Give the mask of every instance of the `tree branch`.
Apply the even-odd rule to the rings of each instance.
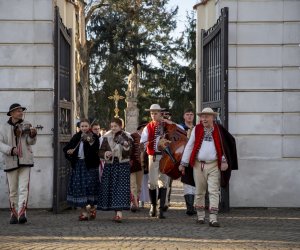
[[[89,23],[88,22],[95,11],[96,10],[104,6],[108,6],[110,5],[106,3],[105,4],[106,0],[102,0],[99,4],[93,5],[88,11],[85,18],[85,23]]]

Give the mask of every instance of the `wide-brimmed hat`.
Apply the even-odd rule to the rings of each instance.
[[[200,116],[204,114],[217,116],[220,114],[218,112],[214,112],[211,108],[207,107],[208,108],[204,108],[200,113],[197,113],[198,116]]]
[[[149,109],[145,109],[145,111],[160,111],[165,110],[165,108],[161,108],[159,104],[152,104]]]
[[[24,111],[26,110],[26,108],[17,103],[15,103],[11,105],[8,112],[7,111],[7,116],[10,116],[10,114],[12,111],[20,108]]]

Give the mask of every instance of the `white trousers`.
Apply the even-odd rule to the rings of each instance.
[[[148,174],[144,174],[143,177],[141,190],[140,201],[147,202],[149,202],[150,198],[149,197],[149,193],[148,184],[149,176]]]
[[[195,195],[195,189],[197,189],[193,186],[183,183],[183,189],[184,195]]]
[[[140,195],[141,191],[141,187],[143,179],[144,171],[142,170],[139,171],[131,173],[130,178],[130,183],[131,193],[136,201]]]
[[[160,188],[167,188],[168,184],[169,177],[166,175],[161,173],[159,169],[159,162],[161,158],[161,155],[157,155],[155,161],[153,161],[154,157],[151,155],[148,156],[149,160],[149,189],[152,190],[156,189],[157,187]]]
[[[24,212],[26,212],[29,190],[30,172],[31,168],[29,167],[22,167],[20,168],[12,171],[6,172],[9,189],[9,197],[10,205],[11,209],[15,209],[17,211],[19,216]]]
[[[217,161],[210,163],[205,163],[201,168],[201,163],[196,160],[195,165],[193,169],[193,173],[194,177],[196,190],[195,191],[195,206],[197,210],[198,217],[204,217],[205,199],[206,190],[208,190],[209,197],[210,211],[210,220],[216,220],[219,206],[220,188],[220,171],[217,165]]]

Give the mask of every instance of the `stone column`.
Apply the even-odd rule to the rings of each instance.
[[[125,120],[126,124],[125,129],[126,131],[131,133],[135,131],[138,125],[138,122],[139,110],[137,107],[137,98],[135,97],[131,97],[127,95],[126,99],[127,107],[125,110]]]

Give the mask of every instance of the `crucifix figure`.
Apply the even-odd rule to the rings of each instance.
[[[114,95],[108,97],[108,99],[113,100],[114,100],[115,104],[115,109],[114,107],[115,116],[113,117],[117,118],[119,117],[118,112],[119,114],[120,109],[119,111],[118,104],[119,100],[126,98],[120,95],[119,94],[117,89],[115,89],[114,94]]]

